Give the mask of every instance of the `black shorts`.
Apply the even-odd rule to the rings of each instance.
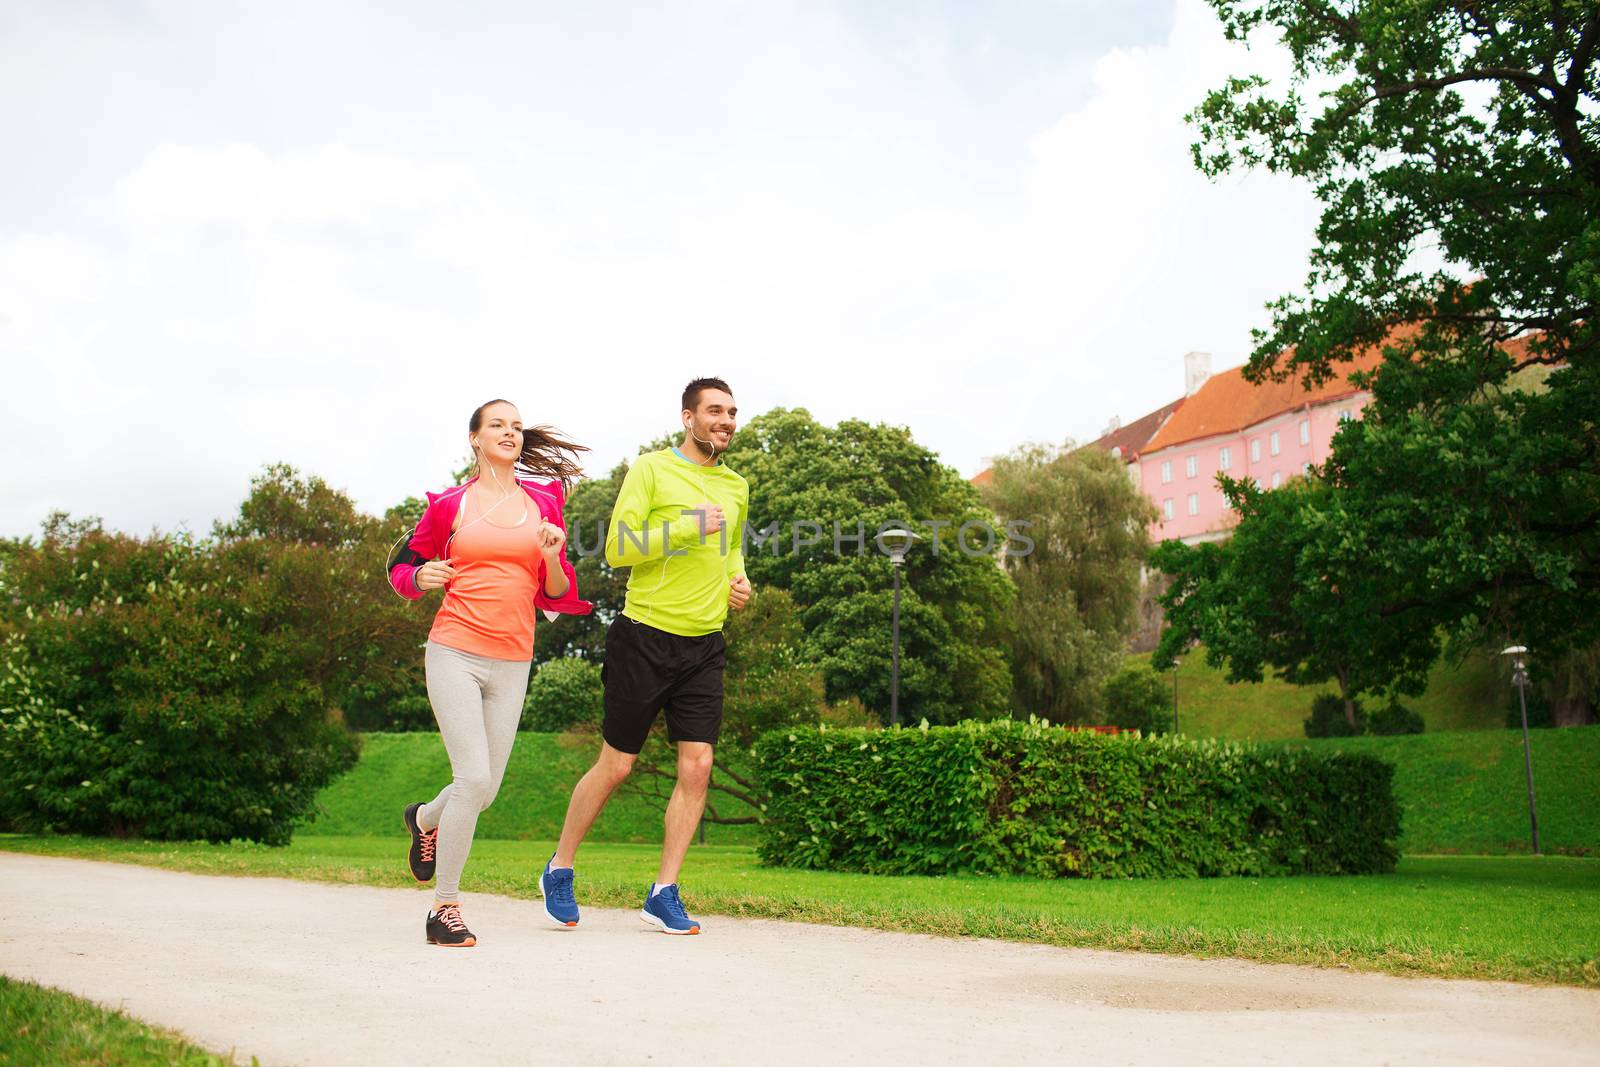
[[[601,675],[604,686],[603,739],[615,749],[632,754],[640,753],[658,712],[665,710],[669,741],[717,742],[720,734],[724,695],[725,640],[721,630],[698,636],[680,636],[637,622],[619,613],[608,629]]]

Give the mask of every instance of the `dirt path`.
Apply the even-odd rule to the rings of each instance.
[[[825,1064],[837,1062],[1332,1063],[1600,1063],[1600,992],[1506,984],[1405,979],[1325,970],[928,937],[709,916],[702,936],[675,939],[649,931],[631,911],[589,909],[575,932],[545,928],[535,903],[469,895],[464,911],[481,941],[473,950],[441,950],[422,943],[427,892],[331,886],[270,879],[199,876],[131,866],[0,853],[0,972],[59,987],[183,1032],[202,1045],[275,1065],[564,1063]]]

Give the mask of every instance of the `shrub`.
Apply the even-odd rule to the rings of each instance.
[[[559,732],[574,726],[599,723],[603,713],[603,687],[600,668],[592,662],[574,657],[549,661],[539,666],[531,678],[525,699],[520,729],[545,732]]]
[[[1361,754],[1268,749],[1221,742],[1095,734],[1030,722],[996,721],[907,730],[798,728],[766,734],[755,747],[767,804],[759,853],[766,864],[887,874],[991,873],[1059,877],[1139,877],[1383,872],[1395,868],[1400,813],[1392,792],[1392,764]]]
[[[1324,738],[1357,736],[1365,733],[1367,729],[1366,716],[1360,700],[1354,701],[1356,726],[1352,728],[1347,717],[1343,698],[1335,694],[1319,694],[1313,701],[1311,716],[1302,723],[1305,734],[1308,738]]]
[[[246,539],[210,543],[185,536],[132,538],[54,517],[42,543],[13,543],[0,570],[0,788],[11,824],[20,829],[221,841],[237,838],[286,844],[296,820],[312,811],[318,789],[355,759],[356,745],[328,694],[383,648],[353,650],[349,643],[369,644],[353,609],[340,620],[354,637],[330,636],[329,618],[321,609],[339,567],[345,550]]]
[[[1103,697],[1106,722],[1126,730],[1136,729],[1147,735],[1169,732],[1172,724],[1172,695],[1169,686],[1156,671],[1143,664],[1129,664],[1125,665],[1104,684]]]
[[[433,732],[437,730],[437,723],[425,689],[425,677],[420,670],[414,683],[398,693],[388,686],[368,686],[357,682],[346,695],[343,707],[346,724],[353,730],[360,732]],[[421,657],[419,648],[417,659],[420,664]]]
[[[1424,720],[1420,714],[1392,699],[1387,705],[1371,715],[1367,723],[1369,732],[1376,735],[1422,734],[1425,728]]]

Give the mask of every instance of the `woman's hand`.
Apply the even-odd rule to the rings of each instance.
[[[560,526],[541,519],[538,544],[541,552],[550,567],[559,569],[565,546],[566,534]]]
[[[538,545],[544,560],[545,577],[544,582],[544,594],[551,599],[558,599],[566,595],[572,586],[563,569],[563,556],[566,538],[565,532],[558,525],[542,520],[538,538]]]
[[[414,581],[418,588],[425,591],[442,587],[455,576],[455,571],[448,561],[430,561],[418,567],[414,574]]]

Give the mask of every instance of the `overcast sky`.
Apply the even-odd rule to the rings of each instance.
[[[277,3],[9,1],[0,6],[0,414],[0,536],[30,534],[54,507],[134,532],[208,528],[237,507],[261,466],[283,460],[346,489],[370,512],[445,483],[466,452],[466,420],[477,403],[501,395],[594,448],[590,468],[600,474],[677,421],[677,395],[691,376],[728,378],[745,419],[776,406],[804,407],[827,422],[853,417],[905,426],[965,476],[1022,441],[1086,440],[1181,394],[1185,350],[1210,350],[1218,369],[1243,362],[1265,301],[1300,284],[1317,212],[1308,188],[1260,175],[1209,183],[1191,169],[1184,113],[1232,72],[1285,73],[1277,50],[1228,45],[1201,0],[1043,0],[1002,3]]]

